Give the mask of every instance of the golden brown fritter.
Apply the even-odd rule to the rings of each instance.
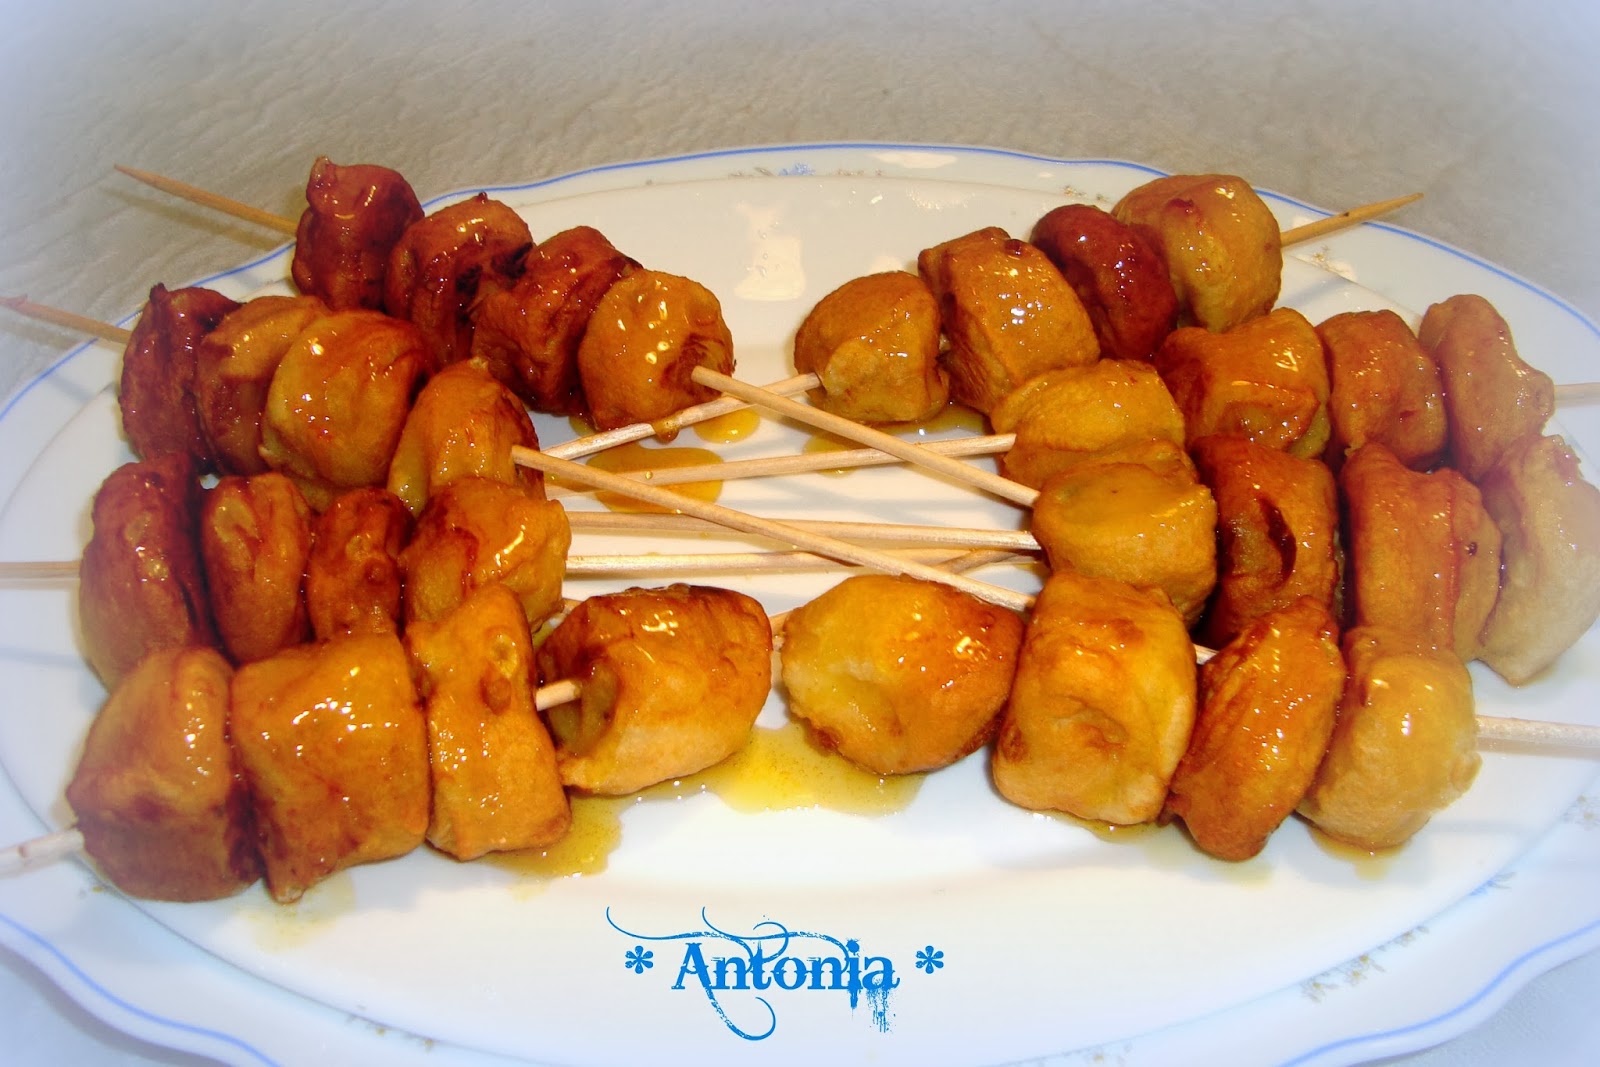
[[[1474,482],[1485,476],[1512,443],[1528,435],[1541,433],[1554,409],[1554,384],[1550,377],[1520,359],[1507,324],[1487,299],[1464,293],[1429,307],[1418,330],[1419,341],[1434,357],[1441,373],[1449,432],[1449,463]]]
[[[298,223],[291,265],[291,277],[302,294],[319,297],[335,310],[384,309],[384,281],[391,252],[405,230],[425,216],[416,195],[404,178],[392,169],[370,164],[336,165],[325,156],[315,159],[306,188],[307,206]]]
[[[526,261],[524,273],[510,289],[496,287],[481,293],[472,313],[475,322],[471,355],[484,361],[492,373],[535,410],[556,414],[579,414],[585,409],[577,361],[578,348],[597,303],[614,282],[640,265],[616,249],[598,230],[583,225],[556,233],[537,245]]]
[[[196,405],[196,352],[202,338],[240,305],[236,301],[208,288],[192,287],[169,291],[159,284],[154,287],[124,350],[118,395],[119,409],[125,434],[136,457],[150,459],[174,452],[185,452],[195,460],[200,473],[208,473],[216,467],[211,445],[203,430]]]
[[[1447,442],[1445,408],[1438,366],[1405,321],[1391,310],[1346,312],[1332,317],[1315,327],[1324,349],[1330,381],[1329,410],[1331,424],[1328,457],[1336,466],[1347,453],[1372,440],[1383,444],[1407,466],[1419,470],[1431,469],[1443,456]]]
[[[1476,749],[1477,728],[1470,675],[1461,661],[1448,651],[1433,650],[1388,627],[1362,627],[1346,632],[1343,642],[1348,678],[1327,752],[1298,811],[1327,836],[1365,850],[1395,848],[1417,833],[1435,813],[1463,794],[1476,776],[1481,761]]]
[[[436,622],[417,621],[408,628],[404,642],[414,665],[427,719],[433,808],[426,840],[459,860],[471,860],[489,852],[546,846],[563,836],[571,824],[570,807],[557,771],[553,743],[534,705],[533,647],[528,623],[515,596],[501,584],[482,587]]]
[[[1527,683],[1551,664],[1600,617],[1600,491],[1582,478],[1578,458],[1559,436],[1530,436],[1512,444],[1479,484],[1483,503],[1502,535],[1502,566],[1500,594],[1483,630],[1482,660],[1515,686]]]
[[[791,713],[805,721],[823,745],[878,775],[932,771],[955,762],[983,745],[992,734],[1010,689],[1023,627],[1018,615],[945,585],[907,577],[860,574],[847,579],[789,614],[784,626],[781,665]]]
[[[744,745],[771,688],[772,642],[769,620],[757,601],[736,591],[674,584],[658,589],[635,589],[587,598],[544,640],[537,657],[542,682],[577,681],[582,689],[578,700],[548,710],[562,780],[571,787],[599,795],[625,795],[657,783],[695,773],[730,756]]]
[[[199,521],[199,547],[216,626],[223,645],[236,664],[256,660],[308,639],[311,633],[302,590],[312,541],[312,513],[302,494],[288,478],[274,471],[249,477],[226,476],[202,498]]]
[[[216,649],[191,647],[160,650],[149,655],[120,681],[90,725],[83,752],[65,792],[88,854],[117,888],[135,897],[175,901],[211,900],[230,896],[258,879],[260,870],[250,805],[226,731],[232,669]]]
[[[1327,747],[1346,674],[1336,625],[1323,604],[1303,598],[1257,617],[1200,669],[1198,714],[1189,746],[1172,780],[1166,812],[1182,819],[1197,845],[1209,855],[1237,862],[1260,853],[1270,835],[1295,809],[1311,785]]]
[[[403,592],[399,555],[410,534],[411,517],[403,502],[385,488],[367,487],[342,494],[314,520],[312,553],[308,559],[304,589],[308,615],[316,637],[323,640],[356,634],[399,633],[402,614]]]
[[[404,650],[396,635],[360,636],[294,647],[237,669],[232,682],[229,728],[255,811],[268,890],[277,902],[290,903],[323,878],[347,867],[403,855],[422,843],[429,822],[430,790],[426,727]]]
[[[1444,467],[1426,475],[1403,466],[1383,445],[1373,443],[1352,454],[1338,477],[1345,511],[1352,615],[1357,625],[1389,627],[1428,646],[1455,652],[1465,663],[1479,655],[1481,632],[1499,593],[1502,536],[1483,505],[1479,490],[1457,471]]]
[[[1182,328],[1169,335],[1153,359],[1155,366],[1183,414],[1190,443],[1210,434],[1236,434],[1308,459],[1322,457],[1330,432],[1328,408],[1329,382],[1322,344],[1313,327],[1297,310],[1281,308],[1220,333],[1194,327]]]
[[[822,298],[802,321],[794,340],[794,366],[801,373],[816,373],[821,380],[822,388],[810,391],[813,403],[839,416],[865,423],[917,422],[941,412],[949,401],[949,376],[940,363],[940,321],[937,301],[921,278],[906,271],[889,271],[851,279]]]
[[[1269,311],[1277,301],[1281,284],[1282,258],[1279,223],[1246,181],[1230,174],[1173,175],[1153,180],[1127,193],[1112,209],[1112,215],[1134,228],[1163,254],[1185,320],[1212,331],[1228,330]]]
[[[1307,596],[1338,616],[1342,611],[1342,554],[1336,481],[1330,469],[1319,460],[1299,458],[1240,437],[1216,434],[1194,442],[1192,454],[1202,481],[1209,485],[1217,506],[1219,571],[1216,592],[1200,632],[1203,642],[1214,647],[1231,641],[1251,619]]]
[[[991,768],[996,789],[1010,802],[1032,810],[1057,810],[1088,820],[1130,825],[1154,819],[1162,809],[1172,775],[1188,744],[1196,708],[1195,654],[1181,617],[1162,594],[1140,590],[1121,582],[1060,570],[1050,574],[1028,621],[1012,691],[993,750]]]
[[[1162,254],[1135,229],[1104,210],[1087,204],[1068,204],[1049,211],[1036,224],[1029,238],[1060,270],[1088,312],[1104,357],[1147,360],[1178,323],[1178,300]]]
[[[96,493],[92,507],[93,534],[81,557],[78,606],[86,660],[105,686],[112,688],[143,656],[156,649],[218,644],[200,563],[197,522],[201,491],[193,457],[182,452],[124,465],[108,476]]]
[[[690,279],[643,268],[626,274],[607,289],[595,308],[578,349],[577,364],[591,422],[599,431],[659,420],[683,408],[715,399],[719,393],[690,379],[697,366],[731,376],[735,365],[732,335],[723,318],[720,302],[709,289]]]

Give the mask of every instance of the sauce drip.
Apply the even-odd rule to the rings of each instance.
[[[690,447],[652,447],[630,442],[590,456],[586,462],[592,467],[613,473],[694,466],[721,463],[720,457],[710,450]],[[614,493],[602,492],[596,498],[612,511],[626,512],[670,513],[668,509],[626,498]],[[720,494],[722,481],[706,481],[685,483],[663,487],[688,497],[706,502],[714,502]]]
[[[692,428],[697,437],[708,443],[731,443],[742,439],[754,433],[761,423],[761,414],[753,408],[745,408],[723,414],[696,424]]]

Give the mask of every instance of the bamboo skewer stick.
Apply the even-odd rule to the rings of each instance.
[[[1367,204],[1306,224],[1283,231],[1280,235],[1280,243],[1285,246],[1301,243],[1381,217],[1421,199],[1424,193],[1418,192],[1403,196]]]
[[[201,188],[152,172],[116,164],[117,171],[169,194],[293,237],[297,232],[297,221],[224,197]]]
[[[34,302],[23,296],[0,297],[0,303],[25,317],[64,327],[73,331],[87,334],[125,347],[131,337],[131,331],[65,310]]]
[[[823,534],[840,540],[935,547],[989,548],[1014,552],[1036,552],[1041,547],[1030,532],[1019,530],[998,530],[873,522],[785,519],[787,527]],[[720,523],[685,514],[622,513],[568,510],[569,525],[576,532],[648,532],[696,535],[727,533],[727,527]],[[672,496],[673,507],[684,498]]]

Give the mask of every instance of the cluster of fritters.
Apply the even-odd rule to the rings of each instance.
[[[944,585],[904,577],[852,576],[789,615],[777,634],[787,706],[825,747],[879,775],[934,771],[989,745],[994,786],[1016,805],[1123,825],[1177,817],[1206,853],[1243,860],[1296,810],[1330,835],[1367,849],[1398,845],[1468,786],[1478,766],[1469,661],[1478,657],[1517,685],[1542,672],[1600,613],[1600,499],[1560,438],[1543,434],[1553,404],[1550,380],[1520,360],[1495,310],[1468,295],[1431,307],[1417,333],[1391,312],[1353,312],[1316,326],[1278,303],[1282,259],[1277,222],[1242,179],[1204,175],[1155,179],[1107,210],[1076,204],[1050,211],[1025,241],[990,227],[921,251],[916,269],[854,278],[816,304],[795,335],[795,368],[819,376],[816,404],[866,423],[916,422],[957,401],[1015,438],[1001,469],[1039,492],[1031,520],[1050,572],[1027,617]],[[204,289],[154,290],[126,352],[119,404],[138,461],[111,474],[97,495],[79,589],[87,659],[111,691],[67,792],[90,856],[127,893],[169,899],[214,899],[264,877],[274,898],[289,902],[330,872],[430,845],[458,858],[548,845],[569,827],[568,791],[619,796],[706,768],[741,748],[772,686],[773,627],[757,601],[731,590],[676,585],[562,602],[567,516],[511,451],[539,447],[527,410],[585,414],[600,429],[653,421],[712,396],[688,376],[697,365],[732,372],[733,344],[715,297],[694,281],[644,269],[585,226],[535,242],[516,212],[481,195],[427,215],[393,171],[316,163],[291,265],[299,295],[237,303]],[[577,694],[540,708],[535,687],[574,682]],[[1220,649],[1198,668],[1194,639]]]

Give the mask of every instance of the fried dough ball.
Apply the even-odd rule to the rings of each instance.
[[[405,591],[405,620],[436,620],[459,605],[475,589],[498,581],[515,592],[531,625],[537,626],[559,610],[571,533],[564,508],[558,503],[538,499],[512,486],[473,475],[456,480],[430,498],[399,558]]]
[[[87,661],[105,686],[113,689],[127,671],[151,651],[167,648],[218,644],[200,563],[197,526],[200,490],[194,457],[182,452],[124,465],[108,476],[96,493],[92,506],[93,535],[81,556],[78,607]]]
[[[407,415],[388,469],[388,488],[403,500],[413,515],[419,514],[431,495],[458,479],[471,474],[515,485],[536,498],[544,497],[543,474],[514,462],[512,447],[539,450],[536,431],[529,414],[518,398],[480,363],[469,359],[446,367],[424,385]]]
[[[1033,244],[1009,237],[1002,228],[988,227],[920,251],[917,270],[937,299],[942,326],[950,345],[945,359],[954,398],[986,414],[1023,382],[1050,369],[1092,364],[1101,354],[1088,313],[1057,267]]]
[[[225,474],[252,475],[269,469],[260,453],[262,420],[271,381],[283,356],[298,335],[320,317],[329,314],[329,307],[315,297],[266,296],[255,298],[228,314],[202,339],[196,351],[195,400],[200,424],[213,450],[218,471]]]
[[[1342,640],[1348,675],[1329,746],[1311,787],[1297,810],[1327,836],[1364,850],[1396,848],[1420,830],[1432,816],[1464,793],[1476,776],[1481,761],[1476,749],[1477,727],[1470,676],[1462,662],[1446,650],[1433,650],[1388,627],[1361,627],[1347,632]]]
[[[1210,434],[1233,433],[1302,457],[1321,457],[1329,437],[1329,378],[1321,342],[1311,324],[1296,310],[1282,307],[1220,333],[1189,326],[1171,333],[1154,357],[1154,364],[1183,414],[1189,442]]]
[[[1217,504],[1219,569],[1216,592],[1200,632],[1202,640],[1213,647],[1230,642],[1253,618],[1309,597],[1329,612],[1341,612],[1342,565],[1337,486],[1331,470],[1318,460],[1299,458],[1240,437],[1216,435],[1194,441],[1192,455],[1202,481],[1209,486]]]
[[[1050,476],[1082,463],[1120,457],[1119,453],[1148,451],[1154,441],[1184,444],[1184,419],[1166,386],[1150,365],[1139,361],[1104,359],[1083,367],[1060,369],[1035,377],[1013,392],[991,413],[990,420],[996,434],[1015,434],[1015,443],[1001,461],[1001,471],[1010,479],[1039,489]]]
[[[903,774],[944,768],[979,748],[991,737],[1010,689],[1023,627],[1019,616],[949,586],[908,577],[861,575],[848,578],[790,614],[785,622],[781,666],[791,712],[805,721],[824,746],[877,774]]]
[[[490,852],[550,845],[565,834],[571,823],[570,805],[557,772],[553,742],[534,705],[533,645],[527,621],[515,596],[502,585],[484,586],[436,622],[416,621],[405,633],[405,644],[415,666],[418,688],[425,703],[433,800],[427,841],[459,860],[470,860]]]
[[[823,297],[802,321],[794,340],[794,366],[800,373],[816,373],[823,385],[810,393],[817,406],[845,418],[868,423],[917,422],[939,413],[949,402],[949,375],[940,363],[940,321],[937,301],[922,279],[906,271],[889,271],[852,279]]]
[[[1050,210],[1035,225],[1029,239],[1056,265],[1078,296],[1090,317],[1104,357],[1147,360],[1177,324],[1178,300],[1162,254],[1133,228],[1103,209],[1087,204],[1068,204]]]
[[[224,647],[236,664],[256,660],[308,639],[311,633],[302,590],[312,541],[311,509],[291,480],[275,471],[249,477],[227,476],[205,495],[200,506],[199,545],[214,619]]]
[[[440,366],[470,355],[473,329],[471,311],[480,293],[513,285],[534,242],[526,223],[512,208],[479,192],[475,197],[444,207],[407,227],[392,249],[384,278],[384,311],[416,324]]]
[[[87,852],[115,886],[131,896],[168,901],[214,900],[230,896],[259,879],[260,869],[248,796],[226,731],[232,669],[216,649],[191,647],[159,650],[146,657],[120,681],[90,725],[81,758],[65,791]]]
[[[1328,455],[1335,464],[1351,451],[1372,440],[1383,444],[1404,464],[1416,470],[1429,470],[1441,460],[1447,444],[1445,407],[1438,365],[1403,319],[1391,310],[1346,312],[1331,317],[1316,327],[1328,368],[1330,387],[1328,406],[1331,425]]]
[[[1456,653],[1465,663],[1480,653],[1480,635],[1499,594],[1502,536],[1483,505],[1479,490],[1457,471],[1445,467],[1428,474],[1410,471],[1381,444],[1366,444],[1348,459],[1338,479],[1344,497],[1354,619],[1359,626],[1388,626],[1427,645]]]
[[[311,554],[308,559],[304,587],[307,612],[316,637],[323,640],[358,634],[399,633],[403,590],[399,555],[410,534],[411,517],[402,500],[384,488],[369,487],[345,492],[314,520]]]
[[[1531,680],[1552,663],[1600,618],[1600,491],[1582,478],[1577,457],[1560,436],[1530,436],[1512,444],[1479,485],[1483,503],[1502,535],[1502,569],[1500,594],[1484,628],[1481,659],[1509,682],[1518,686]]]
[[[192,287],[169,291],[159,284],[154,287],[124,350],[118,397],[123,428],[135,456],[151,459],[172,452],[185,452],[193,456],[201,473],[209,473],[215,465],[211,444],[203,431],[196,405],[196,352],[202,338],[240,304],[208,288]]]
[[[1031,810],[1060,810],[1084,820],[1132,825],[1154,819],[1162,809],[1172,775],[1188,744],[1196,708],[1195,655],[1181,616],[1163,595],[1113,580],[1062,570],[1053,572],[1038,597],[1025,631],[1013,687],[992,753],[991,773],[998,791],[1012,803]]]
[[[1198,620],[1217,579],[1217,504],[1180,445],[1158,440],[1137,459],[1109,459],[1081,464],[1046,480],[1031,511],[1031,528],[1053,569],[1071,568],[1086,574],[1116,579],[1165,593],[1190,627]]]
[[[547,637],[536,656],[543,681],[574,680],[582,687],[578,700],[548,710],[563,783],[595,795],[623,795],[713,766],[743,746],[770,690],[772,641],[769,622],[758,601],[736,591],[678,584],[656,589],[635,589],[587,598]]]
[[[1113,208],[1111,214],[1137,231],[1164,256],[1184,319],[1210,331],[1226,331],[1269,311],[1277,301],[1281,285],[1282,256],[1279,224],[1270,210],[1245,180],[1229,174],[1174,175],[1157,179],[1128,192]]]
[[[481,294],[473,311],[474,327],[471,353],[533,409],[554,414],[579,414],[585,410],[577,359],[579,345],[598,301],[614,282],[640,265],[616,249],[598,230],[583,225],[556,233],[537,245],[526,261],[524,273],[510,289],[495,288]]]
[[[698,366],[731,376],[734,366],[733,340],[716,296],[697,281],[643,268],[623,275],[601,295],[578,348],[577,365],[591,421],[597,430],[609,430],[639,422],[654,422],[683,408],[715,399],[718,391],[694,382],[690,376]]]
[[[384,310],[384,279],[392,250],[408,227],[424,218],[424,211],[410,185],[397,171],[371,164],[337,165],[322,155],[313,163],[306,189],[307,207],[299,219],[291,264],[291,277],[301,293],[322,298],[333,310],[363,309]]]
[[[291,648],[239,668],[233,676],[229,728],[256,815],[268,892],[279,903],[293,902],[319,880],[348,867],[401,855],[422,844],[429,820],[430,790],[426,727],[401,641],[394,635],[365,635]]]
[[[1336,626],[1323,603],[1303,597],[1288,606],[1259,615],[1200,669],[1199,709],[1189,746],[1172,780],[1166,811],[1182,820],[1198,846],[1209,855],[1229,861],[1247,860],[1262,851],[1268,837],[1295,809],[1310,787],[1327,747],[1346,674]]]
[[[1475,482],[1487,474],[1512,443],[1526,436],[1540,433],[1554,410],[1554,386],[1552,378],[1523,361],[1516,351],[1508,325],[1490,303],[1482,297],[1464,293],[1429,307],[1418,330],[1418,340],[1437,362],[1441,374],[1449,430],[1450,464]]]
[[[269,467],[289,475],[319,512],[346,489],[386,484],[390,462],[416,393],[435,366],[419,331],[412,324],[371,311],[353,310],[324,316],[305,329],[286,351],[270,384],[263,416],[261,454]]]

